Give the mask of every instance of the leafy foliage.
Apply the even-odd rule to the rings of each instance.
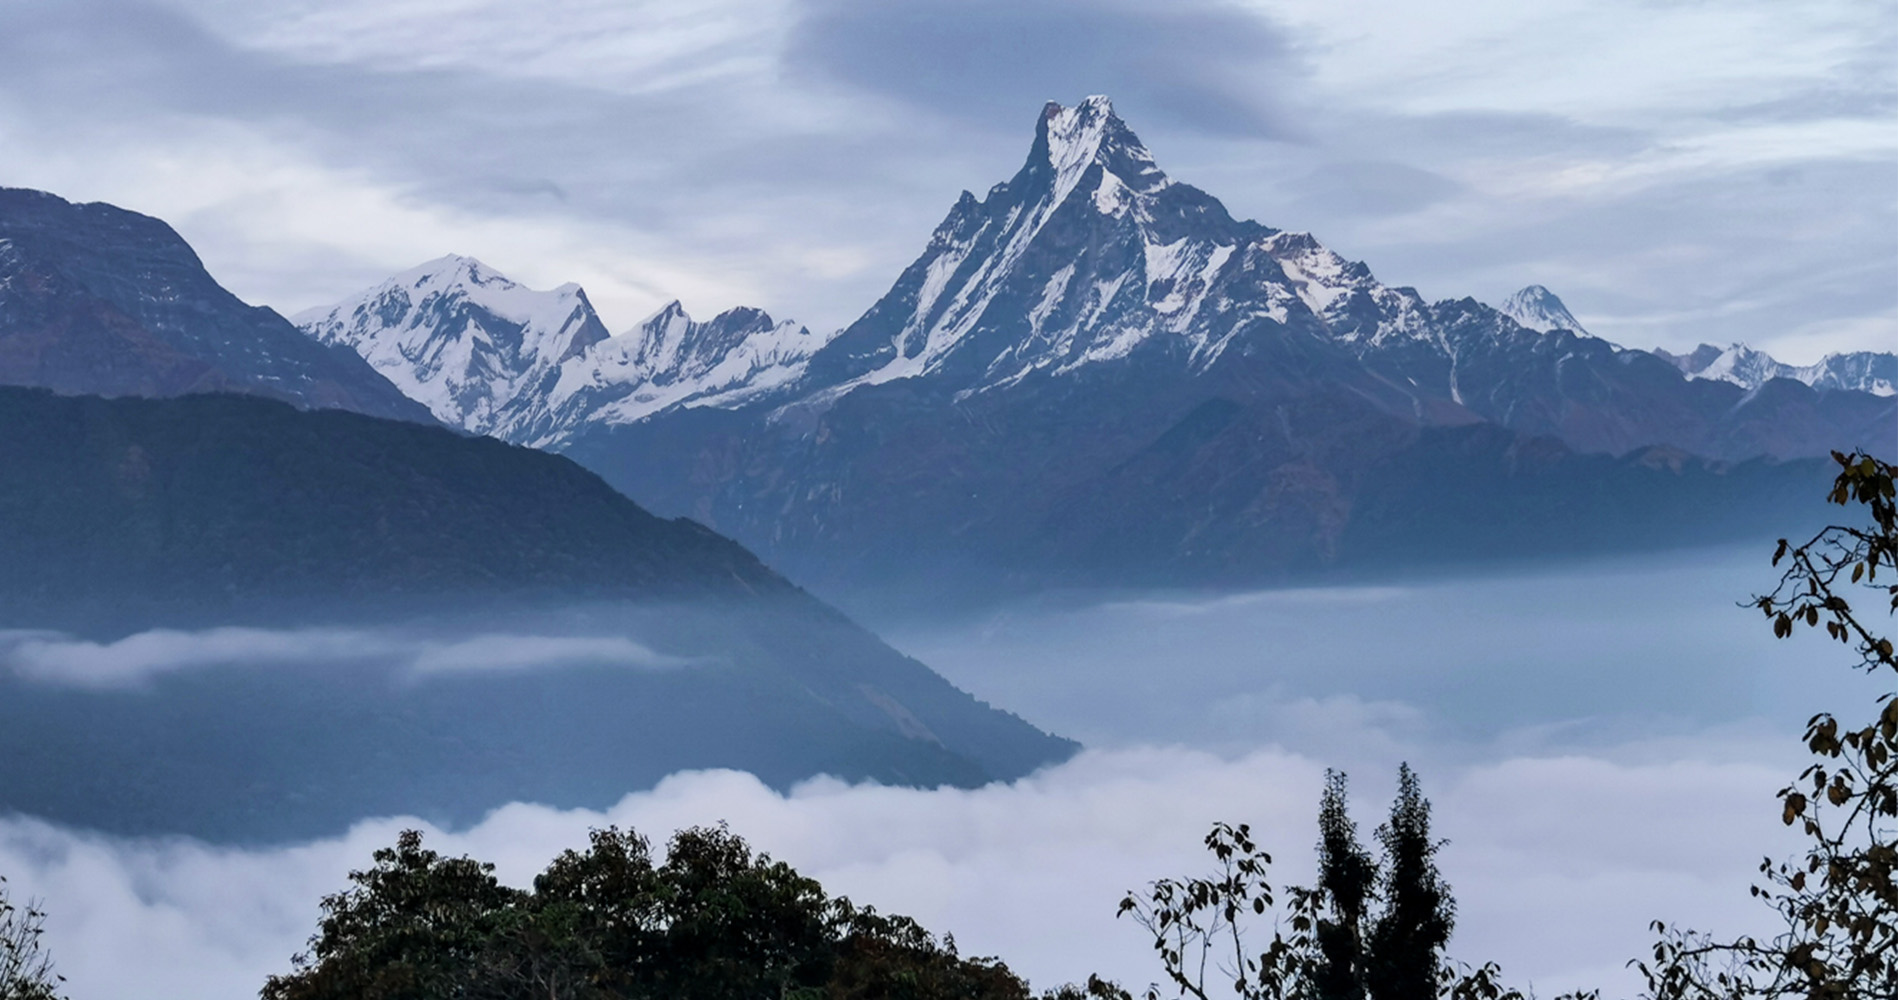
[[[1317,958],[1314,987],[1318,1000],[1363,1000],[1367,993],[1366,942],[1367,911],[1377,887],[1379,871],[1374,859],[1358,842],[1356,825],[1347,811],[1347,775],[1328,769],[1319,812],[1318,889],[1331,910],[1315,921],[1314,935]]]
[[[0,1000],[58,1000],[58,984],[65,980],[54,972],[50,955],[41,944],[45,914],[36,901],[30,900],[21,905],[13,902],[4,877],[0,875]]]
[[[1207,999],[1229,982],[1236,997],[1253,998],[1292,996],[1304,990],[1313,976],[1314,933],[1320,906],[1319,892],[1290,888],[1291,912],[1284,934],[1278,927],[1263,952],[1250,952],[1245,922],[1265,915],[1275,906],[1274,891],[1266,876],[1272,858],[1253,841],[1248,824],[1216,823],[1203,842],[1218,865],[1211,877],[1159,880],[1150,884],[1145,898],[1129,893],[1120,904],[1118,915],[1129,915],[1151,934],[1153,945],[1176,996]],[[1159,986],[1150,986],[1144,997],[1155,1000],[1163,995]]]
[[[264,1000],[528,1000],[731,1000],[739,997],[814,1000],[1031,1000],[1028,986],[996,958],[962,958],[951,938],[938,939],[909,918],[885,915],[827,895],[819,883],[760,853],[722,826],[683,830],[669,841],[664,862],[656,863],[646,838],[614,828],[594,831],[586,852],[565,851],[524,891],[500,885],[491,865],[428,851],[416,831],[403,832],[394,847],[376,851],[372,869],[351,873],[352,888],[325,898],[320,929],[290,975],[270,978],[262,993]],[[1070,986],[1060,997],[1103,996]]]
[[[1274,890],[1266,876],[1272,858],[1253,841],[1249,826],[1217,823],[1203,841],[1218,865],[1210,877],[1156,880],[1143,895],[1128,893],[1119,908],[1149,932],[1173,996],[1206,1000],[1228,989],[1242,1000],[1417,1000],[1435,996],[1455,1000],[1526,1000],[1523,994],[1500,984],[1500,969],[1490,962],[1475,969],[1446,960],[1443,954],[1452,927],[1454,903],[1432,860],[1441,845],[1430,836],[1430,808],[1409,765],[1401,767],[1399,792],[1389,819],[1377,832],[1385,863],[1381,867],[1361,845],[1347,809],[1346,776],[1329,770],[1320,806],[1319,878],[1315,888],[1287,887],[1284,912],[1276,909]],[[1270,936],[1261,951],[1252,951],[1248,924],[1271,916]],[[1144,1000],[1161,1000],[1164,987],[1151,985]],[[1133,998],[1107,983],[1103,997]],[[1593,993],[1571,995],[1567,1000],[1591,1000]]]
[[[1774,911],[1782,927],[1774,937],[1719,941],[1707,934],[1653,924],[1660,937],[1649,962],[1637,963],[1651,994],[1661,1000],[1731,1000],[1796,997],[1812,1000],[1851,1000],[1893,996],[1896,988],[1895,873],[1896,760],[1895,651],[1877,616],[1855,611],[1849,593],[1885,589],[1888,633],[1896,607],[1895,466],[1867,455],[1834,453],[1840,471],[1828,496],[1831,503],[1866,505],[1872,524],[1828,526],[1797,547],[1781,539],[1773,564],[1788,563],[1777,589],[1755,601],[1779,639],[1793,635],[1797,626],[1824,627],[1828,637],[1854,648],[1864,672],[1889,672],[1889,689],[1876,699],[1874,718],[1859,725],[1845,724],[1828,712],[1811,717],[1804,738],[1815,759],[1779,796],[1783,823],[1798,827],[1809,843],[1804,858],[1780,862],[1765,858],[1759,868],[1765,882],[1750,889]]]
[[[1408,1000],[1432,995],[1438,978],[1442,952],[1452,931],[1454,906],[1449,888],[1440,877],[1433,859],[1441,842],[1433,840],[1430,831],[1430,803],[1421,794],[1416,774],[1401,763],[1398,794],[1392,806],[1390,818],[1377,834],[1389,863],[1383,879],[1385,907],[1373,923],[1367,940],[1366,991],[1373,1000]]]

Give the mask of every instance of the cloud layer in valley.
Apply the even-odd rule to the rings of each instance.
[[[617,823],[661,840],[674,829],[723,820],[753,844],[820,880],[828,889],[955,934],[966,954],[997,954],[1041,987],[1099,972],[1144,984],[1156,974],[1141,931],[1113,915],[1121,893],[1157,877],[1201,872],[1200,838],[1213,820],[1249,821],[1275,858],[1276,884],[1310,882],[1315,809],[1323,768],[1311,758],[1269,749],[1229,759],[1199,751],[1145,748],[1094,752],[1016,783],[968,791],[919,791],[812,781],[783,796],[733,771],[680,774],[601,813],[509,805],[467,831],[426,833],[432,848],[494,861],[503,880],[523,886],[560,850],[584,845],[587,829]],[[1440,858],[1460,906],[1452,952],[1467,960],[1499,960],[1514,980],[1548,992],[1576,986],[1628,987],[1626,960],[1644,952],[1647,921],[1659,917],[1731,932],[1755,926],[1745,885],[1761,852],[1794,848],[1773,814],[1772,790],[1787,772],[1775,763],[1710,754],[1616,762],[1599,756],[1520,757],[1424,772],[1438,831],[1451,839]],[[253,996],[267,974],[284,971],[316,925],[318,900],[414,820],[370,820],[340,838],[273,849],[218,848],[186,840],[116,840],[16,818],[0,820],[0,865],[17,893],[46,899],[48,941],[78,1000],[116,996],[217,999]],[[1392,792],[1391,774],[1354,772],[1354,810],[1368,839]]]
[[[683,826],[720,822],[838,892],[955,934],[965,954],[997,954],[1042,987],[1098,972],[1142,985],[1156,973],[1141,932],[1113,914],[1122,893],[1155,878],[1202,871],[1200,840],[1213,820],[1249,821],[1275,859],[1277,884],[1310,882],[1315,806],[1325,767],[1346,769],[1364,837],[1380,822],[1401,760],[1421,772],[1459,910],[1454,957],[1502,962],[1511,981],[1546,994],[1595,985],[1616,996],[1634,987],[1627,960],[1644,954],[1654,918],[1731,934],[1764,928],[1746,888],[1761,856],[1794,854],[1799,839],[1780,824],[1774,792],[1801,768],[1800,723],[1819,707],[1859,714],[1881,685],[1847,667],[1839,646],[1812,635],[1776,642],[1756,613],[1733,602],[1772,581],[1764,552],[1744,550],[1668,554],[1574,570],[1343,588],[1219,595],[1157,594],[1016,611],[959,625],[892,630],[897,642],[978,695],[1094,746],[1073,760],[1008,785],[929,791],[811,780],[783,794],[729,771],[680,772],[605,809],[565,811],[517,801],[460,830],[426,829],[435,849],[492,860],[509,883],[523,886],[560,850],[583,845],[588,828],[617,823],[661,840]],[[119,996],[241,998],[282,970],[316,926],[318,900],[417,819],[367,818],[343,836],[267,847],[224,847],[178,838],[118,838],[18,817],[0,819],[0,867],[17,893],[46,899],[48,939],[79,1000]],[[124,679],[140,645],[197,652],[142,655],[143,670],[214,668],[246,642],[269,670],[268,652],[308,636],[219,630],[97,646],[51,637],[95,675]],[[330,635],[341,655],[359,653],[367,632]]]
[[[746,303],[826,330],[847,323],[882,292],[963,188],[982,190],[1019,166],[1040,101],[1107,91],[1170,172],[1272,226],[1309,230],[1391,282],[1494,301],[1532,281],[1554,287],[1594,332],[1639,347],[1745,340],[1799,363],[1836,348],[1890,349],[1895,328],[1895,11],[1885,6],[1834,0],[1793,13],[1784,4],[1476,4],[1430,19],[1398,2],[984,3],[757,0],[632,5],[573,0],[528,9],[487,0],[271,0],[25,0],[0,7],[0,182],[118,203],[170,219],[239,295],[289,311],[335,300],[446,251],[471,254],[536,287],[579,280],[616,330],[676,296],[699,315]]]

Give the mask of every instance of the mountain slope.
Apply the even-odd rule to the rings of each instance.
[[[43,389],[0,389],[0,652],[0,808],[118,830],[249,839],[330,833],[363,816],[405,809],[464,823],[505,802],[522,799],[597,808],[681,768],[747,768],[781,787],[818,773],[912,785],[971,784],[1020,775],[1076,749],[974,699],[782,579],[735,543],[691,522],[654,517],[563,457],[427,426],[221,394],[169,400],[57,396]],[[577,639],[588,649],[650,649],[649,667],[564,662],[534,649]],[[88,686],[98,670],[130,658],[158,672],[126,690]],[[193,643],[237,650],[188,668]],[[277,653],[252,654],[260,629]]]
[[[244,392],[285,400],[301,406],[348,409],[380,416],[429,421],[427,413],[351,351],[317,344],[273,311],[244,304],[212,280],[187,244],[164,222],[105,204],[73,204],[43,192],[0,188],[0,384],[40,386],[71,394],[170,396],[202,391]]]

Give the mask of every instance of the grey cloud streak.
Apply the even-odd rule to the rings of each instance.
[[[471,636],[427,637],[391,631],[334,628],[270,629],[222,627],[196,631],[154,629],[103,643],[45,631],[0,631],[0,665],[24,679],[50,685],[100,691],[142,687],[158,677],[183,671],[219,667],[267,668],[281,665],[383,662],[407,671],[415,678],[461,674],[488,674],[591,665],[615,666],[639,669],[669,669],[686,665],[687,661],[659,654],[625,636],[573,636],[485,634]]]
[[[898,98],[979,127],[1011,126],[1048,98],[1070,103],[1086,93],[1105,93],[1117,99],[1126,118],[1160,120],[1216,134],[1281,139],[1299,136],[1303,130],[1281,105],[1280,94],[1296,87],[1305,69],[1283,31],[1266,17],[1217,3],[1187,2],[1162,5],[1121,2],[1087,4],[1068,0],[939,0],[894,4],[863,0],[813,0],[791,37],[787,65]]]

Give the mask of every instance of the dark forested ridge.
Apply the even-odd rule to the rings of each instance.
[[[1077,747],[973,698],[771,571],[738,545],[693,522],[654,517],[566,458],[432,427],[239,396],[104,399],[0,387],[0,809],[127,833],[189,833],[221,840],[270,840],[333,832],[364,816],[409,813],[461,824],[511,800],[599,808],[684,768],[742,768],[779,788],[818,774],[907,785],[980,785],[1068,757]]]
[[[374,600],[488,593],[561,597],[742,598],[792,594],[793,587],[738,545],[691,521],[656,518],[565,458],[437,428],[337,411],[301,411],[274,401],[235,395],[200,395],[168,400],[58,396],[46,390],[0,387],[0,543],[7,555],[0,576],[0,606],[74,601],[219,606],[272,599]]]

